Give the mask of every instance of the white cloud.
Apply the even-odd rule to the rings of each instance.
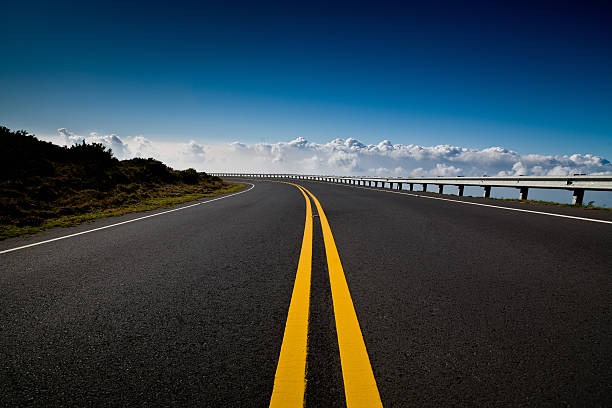
[[[89,143],[100,143],[110,148],[116,157],[124,157],[130,155],[130,152],[127,145],[116,134],[104,135],[100,135],[96,132],[92,132],[86,137],[80,136],[73,133],[64,128],[60,128],[58,131],[59,137],[64,139],[64,144],[68,146],[81,143],[85,140]]]
[[[69,145],[83,141],[101,143],[111,148],[119,159],[135,157],[154,157],[177,169],[193,167],[201,171],[216,172],[229,171],[309,173],[349,175],[412,176],[438,176],[527,175],[565,175],[575,173],[598,174],[612,174],[612,164],[602,157],[590,154],[553,155],[527,154],[523,155],[502,147],[490,147],[481,150],[448,145],[426,146],[395,144],[386,139],[377,144],[367,145],[354,138],[335,139],[327,143],[313,143],[301,137],[288,142],[247,144],[238,141],[228,144],[205,144],[192,140],[186,143],[150,140],[142,136],[100,135],[94,132],[85,137],[79,136],[63,128],[58,130],[58,136],[49,138],[54,142]]]

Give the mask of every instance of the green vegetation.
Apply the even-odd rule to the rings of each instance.
[[[12,131],[0,125],[0,136],[3,148],[0,164],[0,239],[31,233],[58,226],[70,226],[99,218],[171,206],[181,203],[238,190],[245,185],[225,183],[220,179],[192,169],[181,171],[174,170],[154,159],[134,159],[120,161],[113,157],[111,150],[100,144],[88,144],[84,142],[70,147],[64,147],[41,141],[24,131]]]

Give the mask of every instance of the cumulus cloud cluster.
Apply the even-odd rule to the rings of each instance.
[[[575,173],[598,174],[612,174],[612,164],[604,158],[590,154],[554,155],[522,154],[500,147],[476,149],[446,145],[428,146],[394,144],[387,140],[374,144],[365,144],[354,138],[336,139],[326,143],[314,143],[302,138],[287,142],[249,144],[238,142],[227,144],[201,144],[193,140],[186,143],[149,140],[142,136],[120,137],[116,135],[101,135],[91,132],[88,137],[79,136],[65,129],[58,129],[58,137],[61,144],[71,145],[82,141],[102,143],[112,149],[116,156],[121,159],[136,157],[154,157],[177,169],[193,167],[200,171],[217,172],[231,171],[308,173],[319,174],[399,176],[468,176],[497,175],[502,176],[525,175],[566,175]]]
[[[289,142],[246,144],[237,142],[231,143],[231,149],[220,147],[215,148],[221,155],[211,157],[223,157],[228,163],[211,163],[211,167],[221,170],[311,173],[324,174],[399,176],[468,176],[497,175],[501,176],[524,175],[564,175],[576,173],[599,174],[612,174],[612,164],[604,158],[590,154],[556,155],[521,154],[501,147],[492,147],[481,150],[447,145],[429,146],[394,144],[387,140],[374,144],[367,145],[354,138],[338,139],[323,144],[310,142],[301,137]]]

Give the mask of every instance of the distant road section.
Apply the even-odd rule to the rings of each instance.
[[[4,406],[93,406],[97,405],[266,406],[270,405],[295,286],[307,290],[304,278],[296,282],[305,234],[306,197],[294,186],[276,182],[254,181],[255,188],[235,196],[147,218],[136,214],[67,229],[51,230],[30,238],[11,239],[0,242],[0,251],[21,247],[25,248],[0,254],[0,394]],[[402,194],[319,182],[291,180],[316,196],[328,224],[373,377],[383,406],[606,406],[612,397],[612,216],[605,212],[505,203],[498,205],[535,213],[428,198],[429,194]],[[307,329],[307,344],[304,394],[305,406],[359,406],[359,401],[349,397],[341,355],[344,315],[337,310],[333,267],[319,209],[313,201]]]

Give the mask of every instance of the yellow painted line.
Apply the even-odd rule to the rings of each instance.
[[[347,407],[352,408],[362,407],[367,408],[383,407],[364,341],[335,242],[328,221],[321,205],[315,196],[309,190],[303,188],[308,193],[315,203],[320,219],[323,234],[329,272],[337,333],[345,392]]]
[[[311,201],[301,188],[300,189],[306,201],[306,218],[303,238],[297,272],[288,313],[279,359],[275,376],[274,385],[269,407],[303,407],[306,384],[306,370],[308,325],[310,297],[312,258],[313,225]]]

